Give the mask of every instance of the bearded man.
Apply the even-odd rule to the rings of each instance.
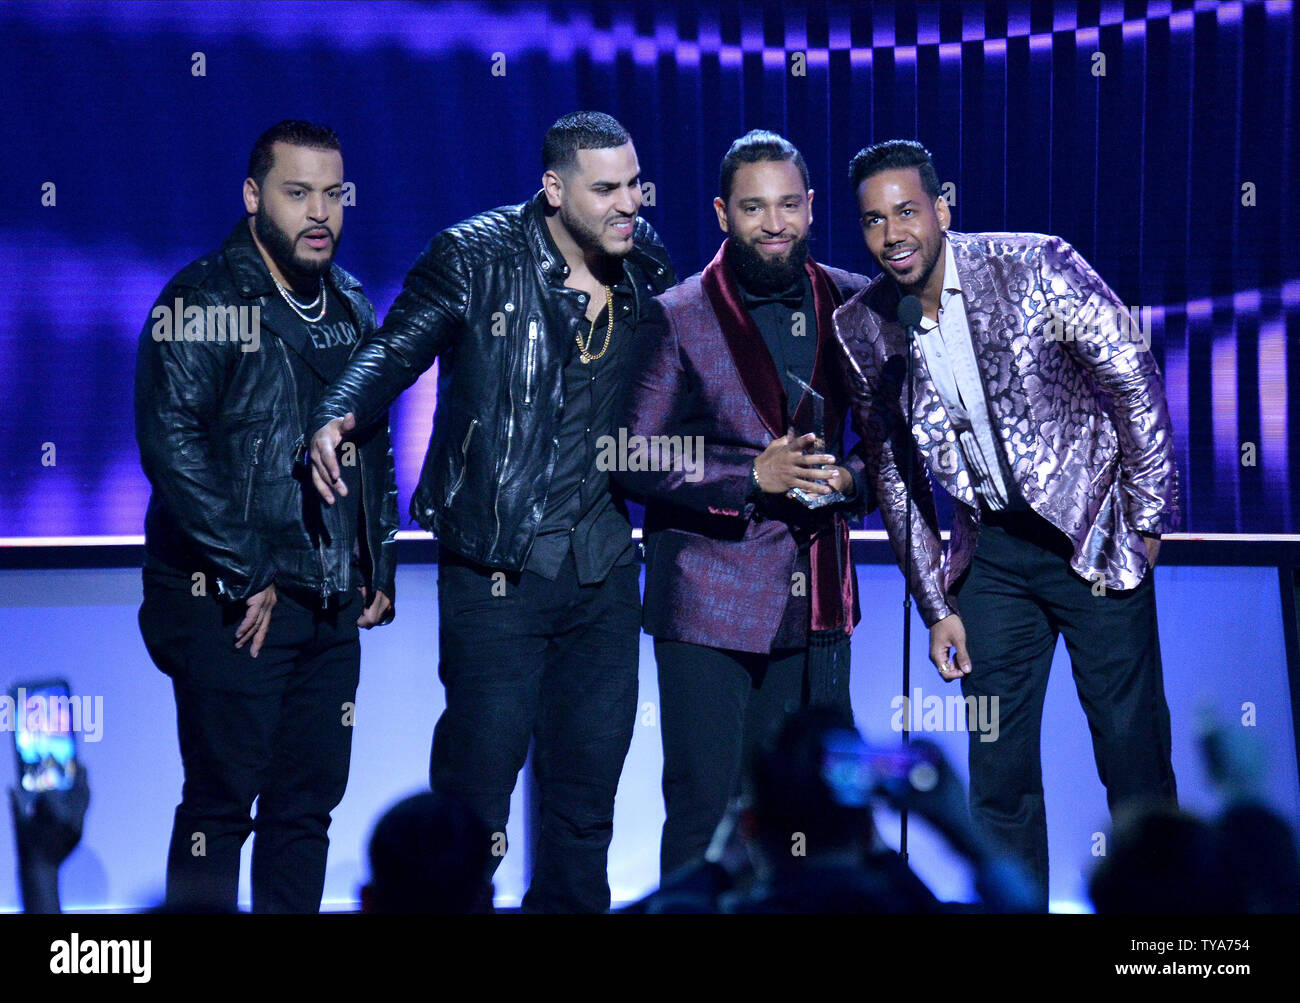
[[[342,229],[343,163],[337,134],[318,124],[285,120],[262,134],[253,147],[242,194],[246,212],[220,248],[178,272],[159,296],[140,335],[135,384],[136,432],[144,469],[153,489],[148,509],[140,627],[150,656],[173,683],[185,781],[168,852],[166,897],[171,908],[235,911],[241,847],[253,829],[252,902],[255,912],[316,912],[323,894],[330,816],[346,789],[360,657],[359,629],[386,623],[393,617],[397,499],[386,409],[377,409],[358,429],[342,478],[350,486],[349,504],[323,511],[302,461],[304,421],[327,385],[376,328],[375,310],[354,278],[333,263]]]
[[[849,711],[849,635],[859,616],[846,516],[865,513],[870,497],[861,457],[840,458],[847,402],[831,318],[834,310],[868,281],[863,277],[816,264],[806,251],[814,197],[804,159],[790,142],[773,133],[756,129],[734,142],[723,159],[714,207],[725,241],[710,265],[661,297],[638,333],[637,365],[629,379],[623,415],[630,440],[680,444],[683,453],[655,464],[629,462],[617,477],[647,501],[645,631],[654,636],[660,690],[666,818],[661,846],[661,878],[703,855],[750,758],[795,709],[823,703]]]
[[[627,131],[606,113],[576,112],[555,122],[542,143],[543,188],[527,202],[479,214],[436,235],[412,269],[382,328],[329,389],[310,422],[315,482],[327,504],[347,496],[336,454],[345,436],[384,409],[438,359],[441,365],[433,435],[410,512],[439,539],[439,673],[447,703],[433,735],[431,786],[466,800],[484,820],[493,839],[482,906],[490,909],[490,878],[500,860],[511,794],[534,739],[541,828],[524,912],[601,912],[611,904],[606,868],[617,784],[632,736],[637,705],[639,648],[639,566],[624,501],[612,488],[600,443],[613,431],[615,397],[631,355],[631,336],[652,298],[675,281],[671,262],[651,226],[638,216],[642,201],[639,161]]]

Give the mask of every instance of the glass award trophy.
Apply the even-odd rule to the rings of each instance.
[[[797,437],[812,432],[816,438],[811,448],[813,452],[826,452],[825,423],[825,402],[823,396],[788,369],[787,376],[802,388],[803,394],[798,405],[791,414],[791,424]],[[837,490],[824,495],[809,493],[798,487],[791,489],[787,494],[811,510],[846,500],[845,495]]]

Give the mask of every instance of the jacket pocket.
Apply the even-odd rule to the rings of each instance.
[[[461,460],[459,473],[452,484],[445,499],[444,507],[449,508],[463,483],[467,471],[469,450],[473,435],[479,423],[478,418],[471,418],[461,444]]]

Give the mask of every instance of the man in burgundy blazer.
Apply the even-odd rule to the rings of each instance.
[[[813,197],[804,160],[788,140],[757,130],[735,141],[722,163],[718,220],[728,238],[707,268],[660,296],[639,326],[623,415],[628,445],[642,453],[622,457],[616,476],[630,492],[645,499],[646,590],[642,624],[655,639],[660,691],[666,818],[661,849],[661,876],[702,856],[737,787],[746,760],[792,710],[818,702],[848,708],[849,635],[859,616],[846,516],[866,513],[871,495],[861,458],[839,459],[848,401],[831,318],[835,309],[866,284],[866,278],[816,264],[806,253]],[[824,443],[816,443],[813,399],[804,384],[825,398]],[[839,491],[838,500],[812,509],[787,494],[796,488],[815,498]]]

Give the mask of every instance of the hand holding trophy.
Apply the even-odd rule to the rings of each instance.
[[[809,452],[826,453],[825,422],[825,401],[821,394],[791,371],[787,370],[787,376],[802,388],[803,395],[798,405],[791,414],[791,423],[796,434],[803,435],[811,432],[816,437]],[[810,509],[816,509],[847,500],[847,496],[837,489],[825,494],[814,494],[797,487],[792,489],[786,494]]]

